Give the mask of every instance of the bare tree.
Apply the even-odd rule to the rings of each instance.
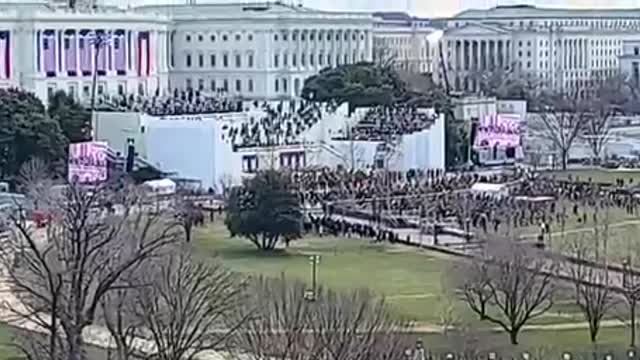
[[[603,149],[611,139],[612,121],[614,117],[623,114],[626,106],[631,96],[629,88],[622,77],[617,76],[604,79],[593,79],[594,84],[589,92],[588,101],[586,102],[588,109],[584,128],[581,135],[591,149],[594,160],[599,160],[602,154]]]
[[[219,182],[219,186],[220,194],[224,200],[227,200],[229,195],[230,190],[233,186],[233,179],[231,175],[229,174],[223,174],[220,178],[218,182]]]
[[[113,357],[118,360],[128,360],[133,358],[139,354],[139,349],[135,349],[135,340],[142,327],[141,321],[136,316],[134,307],[135,299],[135,291],[130,290],[145,285],[130,278],[120,282],[125,285],[111,291],[104,296],[100,303],[101,309],[101,323],[104,323],[112,338],[115,346],[115,354],[112,354],[110,347],[108,353],[110,359]]]
[[[575,300],[589,326],[590,339],[592,343],[596,343],[602,320],[612,309],[615,305],[615,298],[609,287],[609,272],[607,269],[599,268],[589,265],[586,261],[592,260],[596,253],[595,248],[585,243],[584,239],[577,238],[569,243],[569,252],[577,261],[572,263],[566,262],[564,266],[567,274],[570,276],[572,284],[575,290]]]
[[[82,329],[93,324],[102,299],[118,286],[123,274],[143,267],[146,261],[177,239],[178,233],[173,220],[163,212],[149,213],[144,210],[139,192],[132,188],[121,189],[116,193],[107,185],[95,186],[90,189],[71,184],[61,196],[47,196],[38,200],[46,203],[51,215],[51,221],[47,229],[36,229],[21,215],[25,209],[11,216],[12,233],[0,252],[0,260],[7,272],[7,280],[12,291],[19,300],[9,305],[10,310],[20,318],[35,322],[45,330],[49,339],[49,353],[51,358],[61,350],[55,338],[64,337],[65,357],[69,360],[78,360],[84,357],[82,335]],[[117,213],[103,211],[105,204],[119,204]]]
[[[283,277],[279,279],[274,279],[259,277],[251,281],[249,296],[247,303],[247,307],[255,311],[254,315],[247,323],[239,336],[239,348],[257,359],[271,358],[276,360],[303,359],[309,352],[309,346],[306,341],[308,326],[308,321],[311,311],[310,303],[305,297],[306,285],[300,281],[288,282]]]
[[[193,230],[194,226],[204,223],[204,214],[201,208],[191,200],[186,198],[178,197],[175,203],[175,215],[181,227],[183,228],[186,242],[191,242]]]
[[[313,313],[309,323],[314,335],[314,356],[334,360],[362,360],[385,359],[397,359],[401,358],[405,345],[403,331],[411,327],[411,324],[398,319],[394,315],[390,307],[383,298],[377,296],[365,289],[342,293],[330,290],[320,289],[315,303],[312,309]]]
[[[585,127],[587,117],[583,101],[580,98],[580,92],[576,91],[572,93],[546,94],[538,114],[541,124],[541,133],[542,137],[550,141],[560,154],[563,170],[567,168],[569,153],[575,142]]]
[[[490,347],[490,342],[483,341],[486,334],[486,330],[478,328],[477,324],[469,322],[462,322],[454,329],[447,334],[445,334],[448,348],[455,350],[456,354],[456,358],[463,359],[477,359],[481,357],[481,353]]]
[[[486,284],[489,295],[490,312],[485,310],[484,319],[503,328],[509,335],[510,340],[513,345],[518,344],[518,334],[527,323],[533,319],[540,316],[549,310],[553,304],[555,289],[553,278],[556,266],[553,260],[544,257],[529,246],[502,239],[501,241],[493,241],[487,244],[485,254],[473,260],[475,262],[488,263],[488,276]],[[482,307],[477,306],[477,302],[469,302],[463,297],[472,311],[481,314]],[[481,268],[482,264],[476,264],[475,269]],[[476,301],[475,296],[470,299]]]
[[[474,313],[478,314],[480,320],[485,320],[487,312],[489,308],[492,294],[489,285],[490,281],[489,264],[480,260],[460,264],[450,272],[453,277],[454,287],[464,302]]]
[[[280,359],[294,359],[363,360],[367,359],[380,360],[402,359],[409,343],[416,343],[404,332],[411,327],[409,323],[394,318],[392,311],[383,299],[365,290],[360,290],[344,293],[318,288],[313,296],[305,296],[307,287],[300,281],[290,282],[285,279],[267,279],[261,278],[254,282],[252,303],[258,306],[255,318],[249,321],[249,326],[241,335],[242,348],[257,359],[271,358]]]
[[[190,248],[182,247],[153,265],[144,281],[148,286],[140,287],[136,293],[136,314],[141,320],[145,329],[151,334],[155,348],[154,358],[161,360],[193,359],[205,351],[223,348],[244,322],[246,315],[239,317],[237,315],[243,300],[244,286],[235,275],[218,263],[211,265],[198,261],[191,256]]]
[[[438,306],[439,324],[442,328],[443,335],[447,336],[459,323],[460,319],[456,311],[456,298],[454,294],[445,293],[438,297]]]

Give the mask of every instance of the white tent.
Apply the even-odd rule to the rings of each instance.
[[[509,194],[508,188],[507,184],[503,184],[481,183],[480,182],[473,185],[472,184],[471,191],[476,192],[483,193],[488,195],[501,196],[508,196]]]
[[[168,195],[176,193],[176,183],[169,179],[161,179],[159,180],[152,180],[144,182],[143,184],[152,194],[157,195]]]

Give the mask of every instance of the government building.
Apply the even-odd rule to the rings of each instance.
[[[131,94],[148,95],[178,89],[197,89],[203,92],[221,92],[246,99],[262,99],[271,100],[296,97],[300,92],[305,79],[326,67],[372,60],[373,34],[373,16],[364,13],[326,12],[278,2],[255,4],[190,4],[126,8],[92,6],[80,0],[76,9],[71,10],[63,0],[32,0],[28,2],[0,2],[0,87],[19,86],[33,91],[44,100],[55,91],[63,90],[85,100],[91,96],[94,70],[97,74],[96,94]],[[103,46],[95,46],[96,38],[105,39]]]
[[[625,42],[640,40],[640,9],[548,9],[529,6],[500,6],[486,10],[470,10],[464,11],[444,23],[445,30],[442,38],[446,68],[439,71],[439,79],[443,81],[445,72],[451,87],[459,91],[474,91],[478,85],[478,76],[484,72],[502,70],[515,72],[520,76],[530,76],[541,80],[541,85],[557,89],[576,89],[584,85],[587,81],[616,74],[620,69],[619,57],[623,54]]]
[[[45,101],[54,91],[63,90],[85,101],[92,97],[95,73],[95,94],[134,94],[141,95],[166,94],[175,90],[193,89],[205,93],[221,93],[246,100],[269,100],[292,99],[299,96],[305,80],[323,68],[366,61],[390,64],[408,72],[433,74],[437,81],[446,81],[457,91],[477,91],[479,75],[492,71],[507,71],[541,80],[541,85],[558,89],[578,88],[589,80],[616,74],[621,70],[638,80],[637,43],[640,39],[640,10],[593,10],[547,9],[530,6],[500,6],[485,10],[467,10],[449,19],[424,19],[397,12],[375,13],[322,11],[280,2],[250,3],[200,4],[190,1],[176,5],[156,5],[124,8],[96,5],[90,0],[77,0],[76,9],[70,9],[66,0],[32,0],[8,2],[0,0],[0,87],[24,87]]]

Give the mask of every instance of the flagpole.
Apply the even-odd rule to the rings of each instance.
[[[97,85],[98,69],[98,61],[101,47],[103,47],[106,43],[107,39],[101,35],[94,31],[94,36],[93,40],[95,52],[94,53],[94,58],[92,80],[92,86],[91,93],[90,106],[92,133],[92,140],[98,140],[96,129],[98,128],[97,123],[95,108],[96,94]]]

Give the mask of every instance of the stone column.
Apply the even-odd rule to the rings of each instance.
[[[474,41],[476,49],[475,50],[476,58],[475,62],[476,68],[475,66],[476,71],[479,71],[480,69],[482,53],[481,52],[481,41],[479,40],[475,40],[477,41]]]

